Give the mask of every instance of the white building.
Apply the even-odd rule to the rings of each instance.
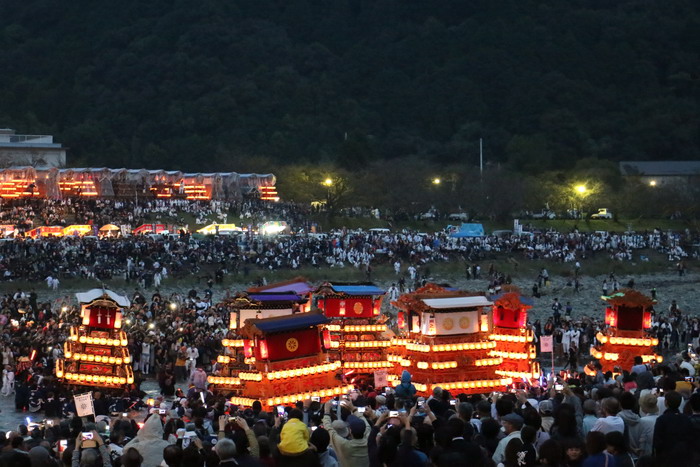
[[[17,135],[13,129],[0,129],[0,167],[21,166],[30,166],[36,168],[61,168],[66,166],[66,149],[59,143],[54,143],[52,135]]]

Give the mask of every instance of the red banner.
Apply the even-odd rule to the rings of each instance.
[[[370,318],[374,316],[373,311],[373,300],[370,298],[328,298],[324,300],[325,304],[324,312],[326,316],[330,318],[342,317],[349,318]]]
[[[93,327],[109,329],[114,328],[116,317],[118,310],[117,308],[97,307],[92,307],[85,311],[90,314],[90,322],[89,326]]]
[[[298,331],[268,335],[265,340],[267,347],[268,359],[272,361],[296,358],[319,353],[321,350],[320,340],[317,328],[314,328]],[[265,360],[261,353],[263,345],[260,343],[255,349],[256,359]]]
[[[91,363],[83,363],[81,362],[79,367],[81,373],[93,374],[104,375],[113,375],[113,368],[111,365],[107,365]]]

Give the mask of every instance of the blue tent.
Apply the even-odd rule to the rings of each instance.
[[[485,235],[484,229],[482,224],[470,223],[462,223],[461,226],[448,226],[446,231],[450,232],[449,236],[453,238],[478,237],[481,237]]]

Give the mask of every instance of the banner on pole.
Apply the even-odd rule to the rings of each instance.
[[[76,413],[78,417],[82,417],[90,415],[94,415],[94,410],[93,397],[91,392],[73,396],[76,408]]]
[[[551,336],[541,336],[540,339],[540,351],[543,352],[553,352],[553,336],[549,335]]]
[[[388,378],[387,380],[388,373],[386,369],[382,369],[384,370],[378,370],[374,372],[375,389],[376,388],[382,388],[388,386]]]

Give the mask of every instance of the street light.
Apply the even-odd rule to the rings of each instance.
[[[330,178],[326,178],[323,182],[324,185],[328,187],[332,186],[333,184],[333,180]]]
[[[587,189],[588,188],[584,185],[577,185],[575,188],[575,189],[578,193],[582,195],[586,193]]]
[[[439,185],[441,183],[441,179],[437,177],[433,179],[432,182],[435,185]]]
[[[650,181],[649,182],[649,186],[653,187],[657,186],[657,182],[656,180],[652,180]]]

